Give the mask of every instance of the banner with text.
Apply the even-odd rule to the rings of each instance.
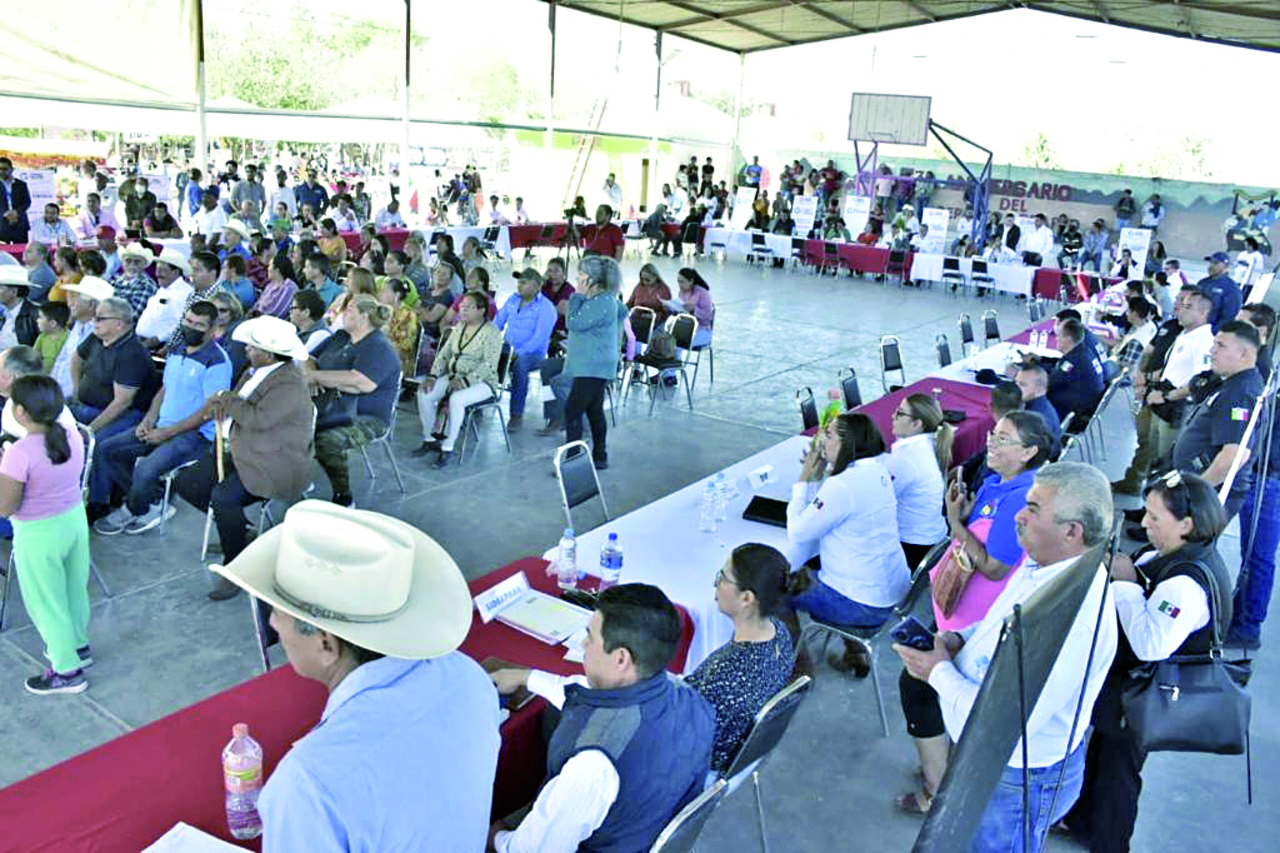
[[[735,230],[746,230],[753,213],[753,205],[757,191],[755,187],[741,187],[736,190],[733,207],[730,219],[730,229]]]
[[[927,234],[922,238],[920,250],[925,253],[944,254],[946,250],[946,240],[948,231],[950,211],[942,208],[925,208],[921,213],[921,224],[927,228]]]
[[[817,197],[813,195],[804,195],[794,198],[792,209],[792,217],[796,224],[794,234],[798,237],[806,237],[813,227],[817,212]]]
[[[866,227],[871,208],[871,198],[867,196],[858,196],[846,193],[844,200],[843,216],[845,224],[851,235],[855,237],[863,232]]]
[[[1145,264],[1151,241],[1151,230],[1143,228],[1123,228],[1121,232],[1117,249],[1117,258],[1123,249],[1129,249],[1135,263],[1136,271],[1130,275],[1130,279],[1140,279],[1144,278]]]

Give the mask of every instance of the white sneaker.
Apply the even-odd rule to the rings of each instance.
[[[161,502],[157,502],[151,506],[145,514],[136,517],[125,526],[124,531],[131,535],[144,533],[158,526],[164,521],[172,517],[176,512],[176,507],[171,503],[167,507]]]
[[[94,523],[94,530],[102,535],[110,536],[117,535],[123,532],[128,524],[135,518],[127,506],[122,505]]]

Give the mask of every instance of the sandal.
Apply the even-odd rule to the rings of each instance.
[[[909,814],[920,815],[927,815],[933,802],[933,796],[922,790],[920,791],[911,791],[900,795],[895,798],[895,804],[899,810]]]

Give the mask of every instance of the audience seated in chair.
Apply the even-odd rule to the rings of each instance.
[[[68,404],[77,420],[93,429],[100,444],[113,434],[134,430],[148,409],[157,384],[152,358],[133,331],[133,314],[128,302],[116,296],[99,301],[94,318],[94,332],[81,343],[71,359],[70,370],[75,393]]]
[[[167,351],[162,384],[143,419],[133,432],[122,431],[98,441],[90,481],[90,503],[101,505],[111,505],[113,495],[126,492],[125,503],[94,523],[94,530],[103,535],[140,534],[159,526],[175,509],[163,503],[164,486],[161,478],[169,471],[204,456],[214,437],[214,425],[205,411],[204,401],[214,394],[230,389],[232,382],[232,363],[225,350],[213,339],[218,308],[212,302],[198,301],[188,309],[180,327],[184,342],[182,347]]]
[[[400,373],[400,358],[381,330],[390,317],[391,309],[367,294],[353,299],[343,317],[343,329],[330,337],[318,348],[304,370],[306,380],[323,391],[319,399],[315,439],[316,459],[329,478],[335,503],[350,505],[352,498],[347,452],[370,442],[387,431],[398,394],[397,379]]]
[[[555,306],[541,292],[543,282],[540,274],[534,268],[526,268],[523,272],[517,273],[517,292],[509,297],[495,316],[494,324],[503,334],[511,349],[508,371],[510,391],[508,431],[521,429],[528,390],[530,373],[539,369],[546,358],[552,335],[558,316]]]
[[[944,496],[944,475],[951,467],[955,428],[944,421],[941,406],[929,394],[918,393],[907,396],[899,403],[893,415],[892,428],[895,438],[887,460],[892,479],[896,502],[899,537],[908,568],[913,571],[934,545],[946,538],[947,530],[942,511]]]
[[[1063,354],[1049,377],[1047,397],[1061,420],[1071,413],[1075,413],[1078,419],[1091,416],[1101,397],[1105,386],[1104,369],[1098,355],[1085,341],[1085,328],[1079,320],[1069,319],[1058,323],[1058,345]]]
[[[495,823],[490,832],[490,847],[498,853],[524,853],[584,850],[647,850],[671,818],[702,791],[710,764],[715,730],[714,710],[698,692],[664,672],[678,648],[681,631],[679,614],[658,588],[633,582],[604,590],[587,629],[583,667],[586,676],[562,677],[535,670],[500,670],[490,675],[501,694],[511,693],[523,685],[561,709],[560,721],[548,745],[548,778],[526,818],[512,832]]]

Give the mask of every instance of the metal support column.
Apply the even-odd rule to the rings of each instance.
[[[197,116],[196,143],[194,157],[195,166],[204,171],[208,164],[208,149],[206,115],[206,77],[203,23],[203,3],[199,0],[195,4],[195,24],[197,88]],[[210,181],[216,180],[216,175],[209,175]]]
[[[405,0],[406,12],[404,34],[404,75],[401,153],[399,166],[401,178],[400,185],[406,190],[405,195],[406,202],[404,206],[408,212],[408,202],[412,197],[408,190],[411,157],[410,148],[411,129],[410,118],[410,77],[411,55],[411,31],[412,19],[411,6],[412,0]]]
[[[659,30],[655,36],[655,84],[654,109],[649,148],[649,178],[646,198],[648,211],[652,212],[661,201],[658,162],[658,135],[660,116],[661,75],[663,63],[662,52],[662,43],[663,33]]]
[[[738,86],[734,104],[734,129],[728,167],[729,175],[736,175],[738,154],[740,139],[740,120],[745,71],[745,52],[739,52],[740,61]]]
[[[544,112],[545,128],[543,144],[544,158],[544,167],[542,171],[542,180],[546,189],[545,196],[553,199],[555,190],[553,188],[558,186],[555,165],[554,134],[554,106],[556,47],[556,18],[557,0],[551,0],[548,4],[548,25],[550,40],[549,78]]]

